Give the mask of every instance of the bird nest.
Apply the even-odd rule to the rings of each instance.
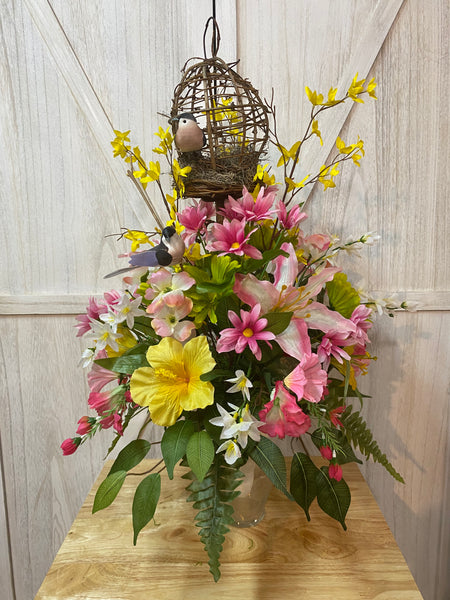
[[[264,154],[269,136],[268,108],[261,100],[257,91],[248,80],[241,77],[233,68],[237,63],[228,64],[215,55],[217,48],[213,39],[213,58],[189,59],[182,70],[183,74],[182,80],[175,89],[171,112],[171,118],[183,113],[191,113],[197,120],[206,135],[206,143],[202,151],[179,153],[179,162],[181,167],[190,166],[191,170],[185,181],[186,196],[215,201],[241,193],[244,185],[251,190],[255,187],[253,181],[260,158]],[[189,67],[187,65],[194,60],[200,60]]]

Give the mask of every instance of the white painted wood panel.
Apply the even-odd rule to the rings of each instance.
[[[98,470],[109,439],[107,434],[64,460],[58,451],[61,440],[71,435],[86,406],[87,391],[84,375],[76,365],[83,346],[74,336],[72,316],[83,309],[88,296],[106,291],[103,274],[117,267],[117,254],[125,247],[104,236],[123,226],[153,227],[145,206],[110,150],[111,128],[131,129],[147,160],[154,145],[153,132],[166,122],[156,112],[169,112],[173,88],[188,57],[202,55],[203,26],[211,11],[211,1],[125,1],[0,0],[0,233],[5,245],[0,257],[0,314],[1,373],[7,391],[1,397],[5,487],[11,536],[17,598],[32,598]],[[319,124],[329,132],[323,148],[314,143],[303,164],[305,172],[330,152],[330,144],[338,133],[347,140],[359,135],[366,141],[366,155],[360,170],[345,166],[335,191],[312,190],[309,228],[330,230],[344,237],[376,229],[383,236],[382,244],[363,252],[362,262],[348,262],[355,279],[362,276],[369,288],[389,293],[398,291],[423,304],[424,311],[376,322],[373,350],[379,357],[362,388],[375,397],[366,414],[378,440],[408,481],[400,487],[377,465],[365,467],[365,473],[426,600],[445,600],[450,596],[449,561],[448,311],[450,304],[447,191],[449,187],[449,50],[450,8],[446,0],[316,0],[221,0],[217,5],[222,38],[220,54],[226,61],[241,57],[240,70],[268,98],[274,88],[281,137],[289,146],[303,133],[309,109],[303,86],[327,91],[330,84],[346,86],[355,72],[377,77],[379,101],[353,107]]]
[[[100,467],[111,436],[107,433],[80,449],[75,456],[63,458],[58,445],[74,433],[77,419],[87,411],[87,390],[84,375],[76,366],[83,346],[75,335],[73,316],[35,316],[39,313],[61,315],[78,312],[89,295],[98,294],[109,288],[102,275],[117,267],[117,254],[126,247],[103,236],[119,230],[120,225],[150,228],[154,226],[137,192],[127,178],[120,160],[113,158],[109,142],[113,136],[110,120],[117,129],[133,128],[133,142],[140,145],[148,161],[154,143],[153,132],[166,122],[156,113],[169,111],[174,86],[178,81],[182,65],[191,55],[201,55],[203,28],[211,9],[210,1],[197,2],[194,12],[189,2],[168,3],[159,1],[136,3],[89,1],[70,3],[42,0],[1,0],[0,5],[0,94],[0,135],[1,139],[0,188],[2,207],[1,234],[6,246],[1,256],[0,293],[9,314],[17,312],[10,304],[20,304],[19,315],[1,318],[2,364],[7,393],[1,395],[2,441],[6,449],[5,471],[6,493],[17,598],[32,598]],[[234,2],[221,2],[225,55],[231,60],[235,59]],[[160,438],[159,429],[148,434]]]
[[[0,588],[2,591],[2,597],[5,600],[14,600],[14,585],[13,574],[11,568],[11,561],[9,539],[8,524],[6,511],[5,494],[5,489],[3,481],[3,471],[2,464],[3,458],[1,446],[1,437],[0,439],[0,558]]]
[[[269,96],[273,86],[279,118],[278,126],[288,147],[301,136],[310,111],[303,86],[326,92],[349,72],[377,78],[379,101],[353,106],[345,121],[335,112],[341,137],[347,142],[360,137],[365,140],[366,156],[360,169],[344,166],[336,188],[323,193],[321,185],[312,190],[307,229],[333,232],[344,238],[375,230],[382,236],[381,244],[362,252],[362,260],[346,261],[355,281],[386,295],[403,291],[409,300],[421,300],[425,310],[447,295],[450,289],[448,188],[449,126],[449,52],[450,6],[445,0],[392,2],[353,1],[285,2],[281,11],[273,1],[238,1],[239,46],[246,75]],[[448,485],[450,467],[448,305],[444,302],[442,312],[401,313],[393,320],[378,320],[375,326],[373,352],[379,356],[362,387],[375,398],[367,403],[367,417],[377,439],[406,479],[405,487],[394,482],[379,466],[370,464],[363,469],[426,600],[444,600],[450,596],[448,515],[450,500]],[[316,139],[304,159],[306,174],[322,151]],[[319,119],[319,127],[324,133],[331,120]],[[373,41],[380,38],[380,53],[373,52]],[[386,25],[386,16],[389,21],[400,6],[390,29]],[[370,69],[369,54],[374,62]]]

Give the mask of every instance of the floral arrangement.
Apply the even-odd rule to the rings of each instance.
[[[315,174],[296,181],[297,170],[305,143],[315,136],[322,143],[318,114],[346,101],[362,102],[364,94],[375,98],[375,81],[358,80],[356,76],[345,95],[336,99],[337,89],[331,88],[325,101],[323,95],[305,88],[312,106],[310,120],[304,135],[288,149],[277,138],[274,106],[269,107],[275,120],[270,139],[281,153],[277,167],[283,168],[283,185],[277,185],[268,165],[259,165],[254,178],[254,190],[244,189],[240,198],[229,197],[223,204],[184,198],[184,181],[191,167],[181,168],[174,155],[174,139],[169,127],[156,132],[160,141],[154,152],[166,158],[174,188],[171,194],[164,194],[159,161],[146,163],[138,147],[131,146],[128,132],[117,132],[112,144],[114,153],[130,165],[128,173],[151,210],[158,227],[156,233],[124,229],[120,235],[131,242],[130,257],[154,246],[153,235],[163,230],[183,241],[184,254],[170,265],[151,267],[128,267],[123,278],[124,291],[107,291],[102,299],[90,299],[86,314],[78,316],[78,335],[91,339],[83,358],[90,389],[88,403],[94,414],[80,418],[76,436],[62,442],[63,454],[71,454],[100,430],[114,428],[113,449],[132,419],[145,412],[144,426],[151,422],[165,428],[160,443],[162,461],[137,485],[132,510],[135,545],[140,530],[153,518],[160,494],[160,471],[165,468],[171,479],[177,462],[186,468],[188,499],[198,512],[195,517],[215,581],[220,577],[219,560],[225,533],[233,522],[232,500],[238,496],[242,465],[252,459],[279,490],[303,509],[308,520],[310,504],[317,498],[320,508],[346,528],[345,518],[350,502],[350,491],[343,478],[342,464],[358,460],[354,450],[382,464],[396,480],[403,480],[379,448],[359,411],[366,396],[359,391],[356,378],[365,374],[372,359],[367,349],[374,316],[381,306],[387,311],[408,306],[392,302],[377,303],[354,287],[337,263],[339,256],[376,241],[371,232],[344,242],[325,233],[305,234],[300,227],[307,217],[302,203],[293,202],[300,190],[319,181],[326,188],[334,187],[340,164],[350,160],[357,165],[365,152],[362,139],[348,145],[338,138],[335,157]],[[120,452],[96,494],[93,513],[111,504],[128,474],[147,454],[152,444],[139,436]],[[145,188],[153,182],[167,209],[168,221],[163,224]],[[293,455],[288,489],[285,459],[274,439],[291,438]],[[303,441],[307,435],[329,464],[319,469],[310,458]],[[228,99],[223,98],[221,118],[231,118]]]

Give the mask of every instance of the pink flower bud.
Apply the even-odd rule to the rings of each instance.
[[[63,452],[63,455],[69,455],[74,453],[77,449],[81,442],[81,438],[79,437],[75,437],[77,438],[69,438],[63,441],[61,445],[61,448]]]
[[[332,459],[333,455],[331,448],[328,446],[323,446],[321,447],[320,448],[320,452],[323,458],[330,460]]]
[[[76,432],[77,433],[81,435],[85,435],[87,433],[91,430],[92,426],[90,422],[89,417],[85,416],[84,416],[79,419],[78,424],[79,424],[78,428]]]
[[[334,479],[339,482],[342,478],[343,474],[342,468],[340,465],[336,464],[330,464],[328,470],[328,474],[330,478]]]

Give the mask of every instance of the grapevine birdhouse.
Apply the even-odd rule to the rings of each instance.
[[[228,64],[217,56],[220,36],[215,19],[210,19],[207,23],[203,39],[204,59],[189,59],[182,70],[183,76],[174,93],[171,114],[171,119],[184,114],[192,115],[205,134],[205,142],[202,149],[194,152],[188,152],[178,148],[179,162],[182,167],[190,166],[191,170],[185,182],[185,196],[201,198],[207,201],[221,201],[229,195],[240,196],[244,185],[251,190],[254,186],[253,179],[261,156],[265,151],[269,135],[268,108],[261,100],[257,91],[248,80],[241,77],[233,68],[237,63]],[[213,24],[212,58],[206,58],[205,39],[208,27],[211,20]],[[171,123],[176,134],[178,124],[176,120]],[[192,64],[193,60],[201,60]]]

